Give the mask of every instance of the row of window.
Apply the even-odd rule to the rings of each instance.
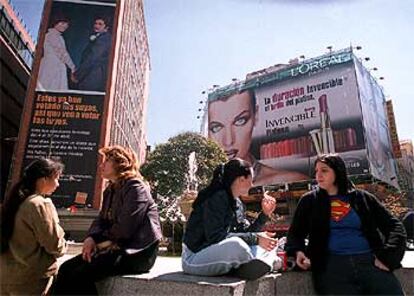
[[[20,32],[16,30],[11,19],[10,20],[6,13],[3,5],[1,5],[0,16],[0,29],[1,33],[9,43],[16,51],[26,65],[30,69],[32,65],[34,54],[29,48],[27,44],[23,40]]]
[[[140,5],[141,1],[128,1],[123,20],[123,32],[121,40],[120,53],[121,58],[119,63],[115,89],[115,97],[113,113],[113,118],[111,130],[111,143],[123,145],[130,147],[140,155],[146,147],[143,126],[145,103],[146,71],[148,71],[148,52],[147,43],[145,39],[145,28],[142,20],[137,27],[137,20],[144,19],[142,15],[143,11],[136,5]]]
[[[136,151],[139,154],[141,150],[145,149],[145,145],[142,144],[143,140],[141,135],[140,130],[136,129],[136,131],[131,133],[130,126],[126,125],[125,126],[125,122],[121,122],[115,117],[112,122],[112,126],[111,130],[112,132],[110,140],[111,144],[118,144],[124,146],[129,147]]]

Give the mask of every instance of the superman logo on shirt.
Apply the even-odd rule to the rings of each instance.
[[[348,215],[348,214],[351,210],[351,208],[350,204],[341,200],[337,199],[333,199],[332,201],[331,199],[331,219],[337,222],[341,220]]]

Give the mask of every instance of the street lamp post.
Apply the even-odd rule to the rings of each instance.
[[[204,104],[204,106],[200,106],[199,110],[198,108],[199,115],[197,115],[197,119],[201,119],[200,128],[200,134],[204,135],[205,137],[207,134],[206,129],[207,123],[207,119],[208,99],[208,95],[215,90],[220,87],[218,84],[214,84],[214,85],[206,90],[201,91],[203,92],[200,93],[206,97],[199,101],[199,104],[202,105]],[[234,78],[232,79],[233,83],[237,83],[238,79]],[[202,112],[202,114],[199,113]]]
[[[332,54],[333,46],[330,45],[325,48],[328,49],[329,52],[329,56],[333,55]]]
[[[207,98],[200,100],[199,105],[200,103],[200,107],[198,110],[199,115],[197,115],[197,119],[201,119],[200,126],[200,134],[205,136],[206,134],[206,123],[207,111],[207,107],[208,101],[207,103]],[[205,95],[207,91],[203,91],[202,94]]]
[[[353,49],[358,50],[362,50],[362,46],[358,45],[357,46],[353,46],[351,42],[349,49],[350,48],[351,51],[355,50]]]

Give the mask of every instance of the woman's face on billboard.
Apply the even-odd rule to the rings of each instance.
[[[237,157],[246,160],[251,161],[249,150],[252,138],[252,132],[255,121],[255,111],[251,101],[252,99],[248,91],[247,91],[231,96],[224,100],[217,100],[210,103],[208,110],[208,121],[209,119],[208,129],[209,137],[217,141],[223,148],[229,159]]]

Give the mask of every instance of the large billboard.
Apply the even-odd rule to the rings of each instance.
[[[365,139],[367,148],[371,174],[378,179],[398,187],[398,183],[396,169],[396,163],[393,157],[392,148],[388,123],[385,97],[382,89],[366,68],[357,60],[355,62],[356,75],[358,83],[360,102],[362,110]]]
[[[57,91],[64,92],[70,90],[105,92],[109,63],[108,63],[112,45],[112,35],[115,10],[115,4],[97,1],[88,1],[68,0],[62,1],[54,0],[50,12],[44,33],[44,40],[41,49],[41,57],[36,86],[36,90]]]
[[[107,92],[110,88],[111,74],[117,17],[117,5],[115,0],[47,0],[45,5],[30,87],[27,94],[23,119],[19,136],[19,143],[15,155],[16,160],[15,164],[14,181],[18,178],[21,169],[34,159],[40,157],[48,157],[61,160],[66,167],[53,199],[57,206],[81,205],[99,207],[99,201],[93,199],[100,194],[97,176],[98,170],[98,149],[102,142],[103,128],[108,100]]]
[[[230,158],[237,157],[248,160],[253,164],[255,172],[254,185],[264,185],[305,180],[313,177],[313,163],[318,153],[329,152],[338,152],[344,159],[350,174],[365,174],[369,172],[369,164],[365,147],[362,117],[352,52],[346,50],[320,57],[298,64],[288,66],[276,72],[254,78],[222,88],[210,94],[208,102],[208,135],[220,144]]]

